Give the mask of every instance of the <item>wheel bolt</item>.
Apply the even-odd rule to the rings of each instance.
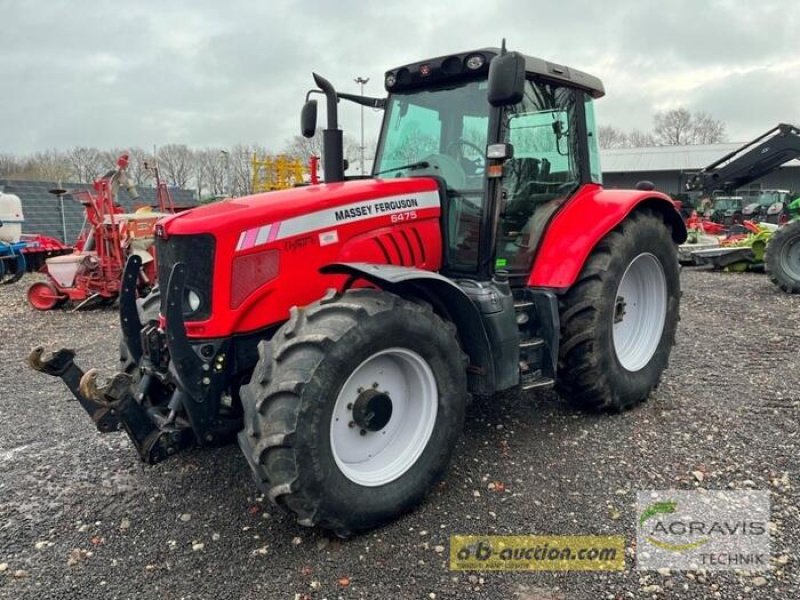
[[[379,385],[377,382],[374,382],[372,385],[373,388],[376,389],[380,386]]]
[[[360,431],[360,435],[363,436],[364,436],[368,433],[367,432],[365,429],[361,429]]]
[[[348,424],[349,429],[350,428],[353,428],[355,425],[354,421],[350,421]]]
[[[354,409],[353,408],[353,403],[348,403],[347,405],[347,409],[350,410]]]

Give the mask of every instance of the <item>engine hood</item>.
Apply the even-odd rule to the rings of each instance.
[[[203,233],[218,233],[243,230],[260,224],[283,220],[321,210],[377,198],[439,190],[437,182],[431,178],[400,178],[396,179],[375,179],[357,180],[300,187],[230,199],[198,207],[163,219],[160,223],[166,235],[187,235]]]

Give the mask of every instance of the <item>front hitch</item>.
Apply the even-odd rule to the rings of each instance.
[[[44,348],[36,347],[29,356],[28,363],[36,371],[61,378],[102,433],[108,433],[123,428],[131,439],[142,460],[150,464],[161,462],[181,449],[193,445],[193,437],[188,430],[156,426],[154,417],[140,404],[133,397],[131,376],[118,372],[105,386],[97,387],[97,371],[93,369],[85,373],[74,363],[75,352],[67,348],[57,351],[44,358]]]
[[[119,419],[117,407],[112,407],[110,403],[100,396],[84,393],[92,388],[83,386],[85,374],[74,362],[75,351],[68,349],[61,349],[44,358],[45,349],[41,346],[33,349],[28,358],[28,365],[36,371],[61,378],[101,432],[106,433],[116,430],[119,425]]]

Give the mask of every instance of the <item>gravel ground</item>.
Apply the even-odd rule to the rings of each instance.
[[[681,326],[671,364],[659,388],[646,405],[619,416],[582,415],[562,405],[553,393],[513,394],[473,405],[451,474],[419,510],[380,530],[343,542],[298,526],[257,494],[238,447],[184,453],[155,467],[143,466],[124,434],[99,435],[59,380],[31,372],[23,362],[28,350],[39,343],[76,348],[81,366],[98,366],[108,375],[116,364],[117,319],[113,311],[34,313],[24,302],[25,282],[0,288],[0,598],[20,600],[30,598],[455,598],[474,597],[528,600],[646,598],[797,598],[800,594],[798,542],[800,537],[798,432],[800,428],[799,299],[779,292],[763,275],[684,270]],[[630,555],[624,571],[612,573],[461,573],[448,570],[449,534],[620,534],[633,541],[637,489],[693,488],[762,490],[772,493],[773,570],[757,574],[726,572],[673,572],[667,575],[637,570]]]

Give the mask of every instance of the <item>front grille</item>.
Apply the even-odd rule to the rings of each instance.
[[[186,321],[201,321],[209,318],[211,314],[211,306],[213,275],[213,267],[215,240],[211,234],[197,234],[195,235],[177,235],[169,236],[166,240],[156,237],[156,253],[158,264],[158,275],[159,283],[162,289],[166,289],[173,266],[180,261],[186,265],[186,287],[194,290],[201,297],[201,305],[195,313],[189,313],[185,306]],[[161,296],[161,313],[165,314],[166,293]]]

